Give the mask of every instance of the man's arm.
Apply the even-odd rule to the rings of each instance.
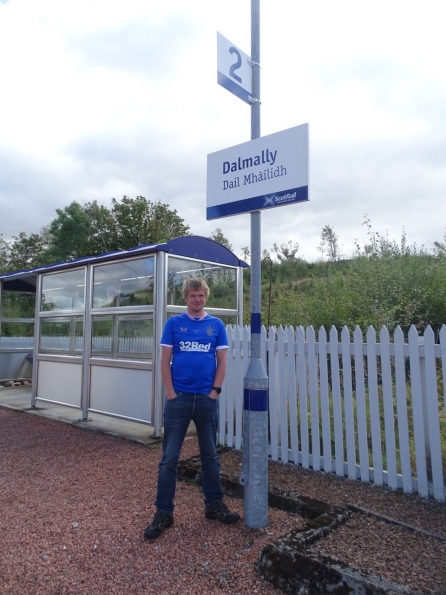
[[[173,347],[167,346],[162,346],[161,361],[161,373],[164,385],[165,385],[167,397],[168,400],[175,398],[176,394],[173,386],[171,368],[171,362]]]
[[[226,372],[227,356],[227,349],[223,348],[225,349],[220,349],[216,351],[216,357],[217,365],[215,374],[214,379],[213,386],[221,387],[223,383],[225,376]],[[213,398],[217,398],[218,394],[212,389],[210,395]]]

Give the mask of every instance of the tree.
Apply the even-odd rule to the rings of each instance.
[[[277,260],[281,263],[288,261],[298,260],[297,259],[296,255],[299,249],[299,245],[298,242],[293,242],[290,239],[287,243],[283,243],[279,246],[275,242],[270,252],[275,253]]]
[[[86,251],[91,255],[96,255],[118,249],[118,244],[116,222],[112,213],[107,207],[100,205],[95,200],[84,204],[83,209],[87,216],[89,221],[88,232],[88,237]]]
[[[20,232],[18,236],[13,236],[13,242],[10,249],[10,253],[9,266],[10,270],[23,270],[35,267],[43,264],[47,264],[44,254],[48,249],[50,240],[47,228],[43,228],[41,234],[33,233],[28,236],[25,232]]]
[[[229,241],[223,234],[221,228],[216,228],[214,232],[211,234],[210,238],[228,248],[228,249],[232,251],[232,245]]]
[[[134,199],[124,196],[121,202],[112,197],[112,214],[115,221],[117,237],[117,243],[120,249],[129,249],[137,245],[163,243],[179,236],[189,235],[189,227],[175,210],[170,209],[168,204],[158,202],[154,203],[142,196],[138,196]]]
[[[8,269],[10,250],[10,246],[8,242],[4,239],[2,234],[0,234],[0,273],[5,273]]]
[[[244,261],[249,262],[250,262],[250,250],[249,246],[243,246],[245,247],[241,247],[242,252],[241,253],[241,257]]]
[[[322,230],[321,235],[321,242],[318,248],[319,251],[327,257],[329,261],[334,262],[340,259],[341,257],[339,242],[339,238],[331,226],[325,225]]]
[[[445,232],[443,242],[438,241],[434,241],[434,253],[438,256],[446,256],[446,234]]]
[[[58,217],[53,220],[46,230],[49,237],[47,250],[43,254],[43,259],[47,262],[70,260],[84,256],[93,256],[118,248],[114,217],[107,207],[98,205],[97,201],[89,202],[82,206],[74,200],[70,205],[62,209],[56,209]]]
[[[51,238],[50,245],[46,255],[53,261],[64,261],[71,260],[88,255],[88,243],[90,222],[87,214],[82,206],[74,200],[71,204],[63,209],[56,209],[57,217],[51,223],[49,227]]]
[[[63,209],[56,209],[57,218],[52,221],[49,227],[50,240],[48,249],[44,253],[45,262],[72,260],[84,256],[92,256],[113,250],[125,250],[140,245],[161,243],[180,236],[189,234],[189,228],[175,210],[170,209],[169,205],[159,202],[153,203],[140,195],[134,199],[124,196],[121,202],[112,197],[112,210],[100,205],[95,201],[89,202],[82,206],[75,201]]]

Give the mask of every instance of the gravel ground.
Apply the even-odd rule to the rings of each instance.
[[[174,526],[153,542],[144,541],[142,532],[153,516],[158,464],[161,452],[159,448],[146,448],[137,444],[29,414],[0,408],[0,595],[59,595],[156,593],[161,594],[226,594],[280,593],[258,575],[253,567],[265,544],[302,525],[301,517],[270,509],[268,527],[257,531],[249,529],[241,522],[232,527],[204,519],[201,495],[196,486],[178,482]],[[320,550],[429,594],[446,595],[446,541],[355,513],[349,522],[319,544]],[[269,483],[279,488],[341,505],[352,503],[446,537],[446,506],[412,496],[278,463],[269,463]],[[238,476],[242,454],[231,450],[221,456],[223,472]],[[198,455],[196,438],[185,440],[182,458]],[[243,515],[243,502],[227,497],[228,505]]]
[[[293,465],[269,462],[269,485],[300,495],[345,507],[351,504],[359,508],[375,513],[375,517],[354,513],[349,521],[326,538],[312,547],[322,553],[410,588],[431,595],[446,595],[446,505],[430,500],[424,500],[417,496],[335,476],[300,468]],[[230,451],[221,455],[222,469],[232,476],[240,472],[242,456],[238,451]],[[400,524],[385,522],[379,517],[387,517]]]

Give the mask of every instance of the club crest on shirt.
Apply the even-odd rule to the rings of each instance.
[[[214,328],[209,326],[205,328],[205,331],[208,336],[213,336],[215,331],[215,329]]]

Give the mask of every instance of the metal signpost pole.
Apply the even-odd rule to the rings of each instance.
[[[243,455],[242,471],[240,481],[244,488],[244,518],[246,526],[257,529],[265,527],[268,522],[268,379],[261,355],[261,211],[251,212],[251,355],[248,369],[244,381]],[[251,50],[252,72],[251,141],[260,137],[260,0],[251,0]]]
[[[206,214],[208,220],[251,212],[251,351],[248,369],[244,378],[243,411],[243,460],[240,481],[244,488],[244,512],[245,524],[251,528],[264,528],[268,523],[268,378],[261,354],[261,210],[293,204],[308,200],[308,123],[264,137],[260,137],[260,0],[251,0],[251,58],[217,31],[217,83],[251,106],[251,141],[209,154],[207,158],[207,203]]]

